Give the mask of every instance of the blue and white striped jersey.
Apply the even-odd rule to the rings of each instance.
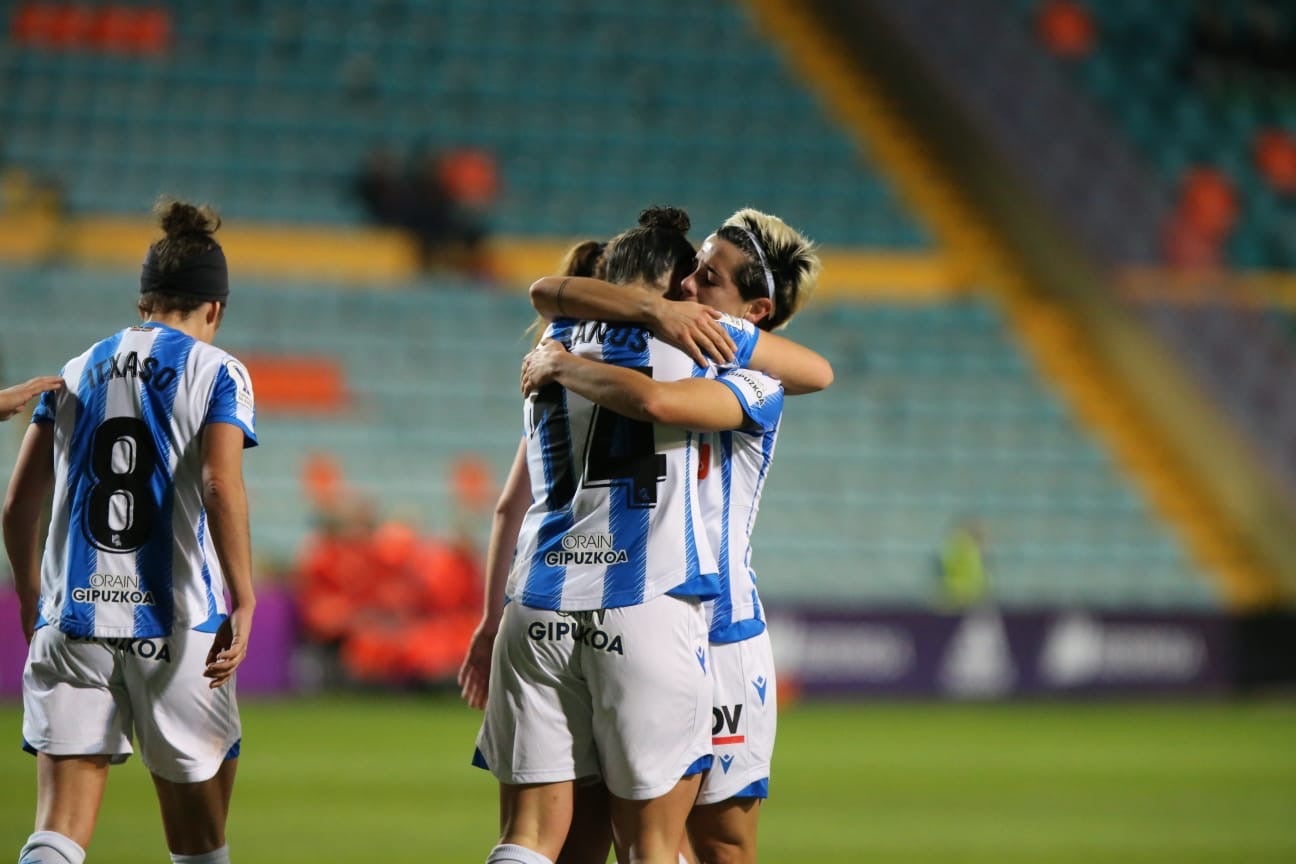
[[[665,593],[706,598],[717,593],[716,565],[697,506],[698,434],[684,430],[632,420],[602,408],[554,383],[525,401],[524,424],[533,502],[525,517],[506,591],[509,597],[531,607],[569,611],[591,610],[640,604]],[[636,325],[560,319],[545,332],[577,355],[639,370],[657,380],[675,380],[705,374],[685,353],[653,337],[649,331]],[[739,351],[739,363],[748,361],[759,334],[748,322],[725,318]]]
[[[169,635],[174,627],[214,631],[227,612],[224,579],[207,526],[201,491],[201,431],[207,423],[232,423],[243,430],[246,446],[256,446],[254,397],[250,377],[240,362],[224,351],[164,325],[150,323],[126,329],[98,343],[65,365],[62,374],[68,388],[60,394],[45,393],[34,413],[33,423],[54,423],[55,485],[51,524],[42,561],[40,619],[74,636],[143,638]]]
[[[785,397],[780,381],[751,369],[727,368],[716,379],[728,387],[740,401],[749,423],[741,430],[706,434],[702,446],[702,476],[699,483],[699,499],[708,537],[716,554],[722,591],[707,604],[711,641],[721,643],[737,642],[760,634],[766,627],[757,591],[756,575],[751,565],[751,537],[764,484],[773,456]]]

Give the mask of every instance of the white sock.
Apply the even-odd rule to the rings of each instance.
[[[204,853],[189,855],[171,853],[171,860],[177,864],[229,864],[230,860],[228,845],[224,845],[217,849]]]
[[[53,831],[37,831],[30,836],[19,854],[18,864],[83,864],[87,853],[77,843],[70,838]]]
[[[536,852],[515,844],[501,844],[493,848],[488,856],[486,864],[554,864],[550,859]]]

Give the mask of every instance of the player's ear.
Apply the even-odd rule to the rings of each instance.
[[[765,297],[761,297],[748,302],[745,312],[743,316],[749,322],[756,324],[763,320],[772,316],[774,310],[772,301]]]

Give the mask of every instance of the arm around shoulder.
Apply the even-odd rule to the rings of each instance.
[[[816,352],[777,334],[766,332],[761,332],[749,364],[753,368],[780,379],[786,392],[791,395],[803,395],[825,389],[833,383],[834,372],[828,360]]]

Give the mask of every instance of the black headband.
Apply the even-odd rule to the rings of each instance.
[[[217,244],[213,244],[212,248],[187,260],[177,269],[162,274],[158,267],[155,248],[151,246],[141,269],[141,294],[157,292],[197,298],[206,301],[227,302],[229,291],[227,263],[222,248]]]

